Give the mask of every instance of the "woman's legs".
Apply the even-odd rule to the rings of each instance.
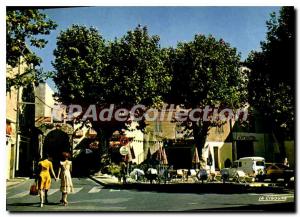
[[[43,207],[44,199],[44,192],[41,188],[39,191],[40,195],[40,206]]]
[[[65,205],[68,203],[67,200],[67,193],[64,193],[63,191],[62,196],[61,202]]]
[[[66,192],[65,194],[65,198],[64,199],[65,205],[68,203],[67,198],[68,194]]]
[[[45,189],[45,202],[47,205],[48,201],[48,197],[47,199],[48,194],[47,196],[48,189]]]
[[[61,198],[60,202],[64,204],[65,205],[69,202],[67,200],[68,194],[64,192],[61,193]]]

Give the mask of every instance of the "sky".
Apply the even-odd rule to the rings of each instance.
[[[33,48],[32,50],[44,60],[41,66],[44,70],[54,70],[50,62],[54,60],[53,51],[56,46],[56,39],[61,30],[65,30],[73,24],[78,24],[96,27],[105,40],[111,40],[123,36],[127,31],[132,30],[139,25],[147,26],[150,34],[160,36],[160,47],[175,47],[178,42],[190,41],[193,40],[195,34],[202,34],[206,35],[210,34],[218,39],[222,39],[227,42],[233,47],[236,47],[243,60],[247,57],[251,50],[259,50],[261,41],[265,40],[267,28],[265,23],[270,17],[270,13],[279,11],[280,7],[195,7],[197,6],[189,7],[99,7],[86,7],[64,8],[47,9],[42,11],[51,19],[55,21],[58,25],[57,29],[53,31],[47,36],[42,37],[49,41],[45,48],[38,50]],[[56,90],[55,85],[51,79],[46,81],[52,89]]]

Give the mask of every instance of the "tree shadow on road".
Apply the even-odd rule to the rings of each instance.
[[[40,206],[40,202],[36,202],[32,203],[32,202],[30,203],[15,203],[7,204],[7,206],[21,206],[34,207],[38,207]],[[56,202],[51,202],[44,205],[48,206],[52,206],[56,205],[56,206],[61,204],[58,202],[54,203]]]

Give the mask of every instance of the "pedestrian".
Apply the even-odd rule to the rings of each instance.
[[[123,180],[123,184],[126,184],[126,180],[127,168],[126,164],[123,160],[120,164],[120,170],[121,176]]]
[[[61,185],[60,189],[62,193],[62,199],[59,201],[65,206],[67,206],[68,203],[67,198],[68,193],[73,192],[73,186],[72,179],[71,175],[72,163],[70,160],[69,162],[70,154],[66,152],[63,152],[63,161],[60,162],[60,167],[58,172],[58,176],[61,180]]]
[[[55,180],[57,179],[54,172],[53,167],[53,165],[51,161],[53,159],[47,155],[46,154],[38,164],[39,171],[38,180],[38,187],[40,198],[40,207],[43,207],[43,204],[46,203],[47,205],[48,201],[47,195],[49,188],[50,190],[51,182],[51,178],[50,171]]]
[[[283,164],[288,167],[289,167],[289,163],[287,157],[286,159],[285,157],[284,162]]]

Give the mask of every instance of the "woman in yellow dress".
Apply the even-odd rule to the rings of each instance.
[[[55,180],[57,179],[54,172],[52,162],[51,163],[50,158],[47,154],[38,164],[40,171],[38,179],[38,188],[40,196],[40,206],[43,207],[44,202],[48,204],[47,193],[51,185],[51,180],[50,171],[51,173],[55,179]]]

